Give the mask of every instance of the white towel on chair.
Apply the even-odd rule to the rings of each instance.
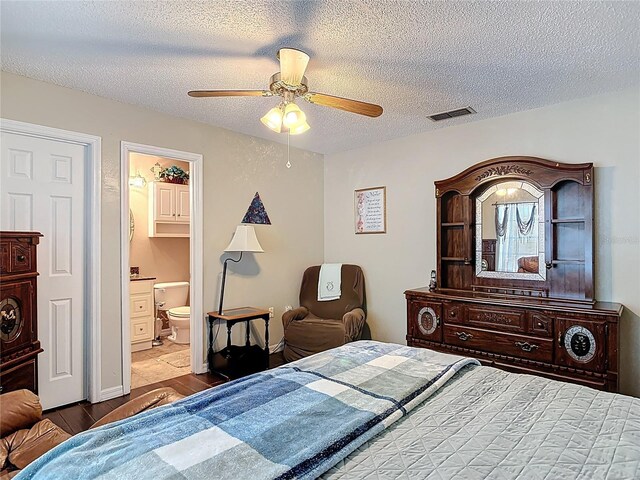
[[[318,301],[330,301],[339,299],[341,295],[341,273],[342,263],[337,263],[335,264],[322,264],[320,269],[318,283]]]

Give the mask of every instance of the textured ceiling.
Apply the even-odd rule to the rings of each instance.
[[[640,80],[640,2],[424,2],[357,0],[294,1],[130,2],[17,2],[1,1],[1,64],[3,70],[275,141],[286,142],[286,136],[270,132],[258,120],[278,100],[258,97],[203,99],[189,98],[185,92],[194,89],[266,89],[269,77],[279,69],[274,53],[282,46],[300,48],[312,55],[307,74],[311,90],[377,103],[384,107],[384,115],[375,119],[299,102],[312,128],[307,133],[291,138],[292,145],[321,153],[333,153],[392,138],[638,85]],[[426,115],[469,105],[479,112],[475,115],[433,124]]]

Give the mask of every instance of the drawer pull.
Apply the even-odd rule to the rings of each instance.
[[[456,317],[456,312],[457,311],[454,310],[450,311],[450,317]]]
[[[543,323],[539,321],[538,321],[536,325],[537,327],[542,329],[545,328]]]
[[[24,262],[26,258],[24,254],[23,256],[21,253],[21,255],[17,255],[16,260],[19,262]]]
[[[531,352],[539,348],[539,346],[535,344],[531,344],[527,342],[515,342],[515,346],[520,347],[523,351],[527,352]]]
[[[460,340],[465,341],[469,340],[469,339],[473,338],[473,336],[472,334],[468,334],[465,332],[455,332],[455,336],[456,334]]]

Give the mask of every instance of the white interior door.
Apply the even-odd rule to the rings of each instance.
[[[38,248],[38,336],[45,351],[38,356],[38,389],[43,408],[47,409],[85,399],[83,346],[84,338],[86,260],[85,255],[85,147],[75,144],[3,132],[1,137],[0,204],[2,230],[39,231],[44,235]]]

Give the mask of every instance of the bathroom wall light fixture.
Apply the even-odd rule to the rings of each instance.
[[[147,182],[145,178],[140,174],[139,170],[136,170],[136,175],[134,176],[130,176],[129,179],[129,185],[136,188],[143,188],[146,184]]]

